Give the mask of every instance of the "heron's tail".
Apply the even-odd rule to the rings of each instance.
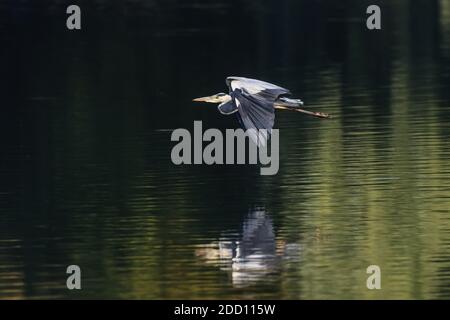
[[[304,105],[303,101],[300,99],[293,99],[286,97],[279,97],[279,99],[275,102],[278,104],[285,107],[290,108],[298,108]]]
[[[299,112],[310,115],[315,117],[324,118],[331,118],[330,114],[320,112],[316,112],[305,110],[301,108],[304,104],[302,100],[298,99],[293,99],[285,97],[280,97],[275,103],[275,108],[289,110]]]

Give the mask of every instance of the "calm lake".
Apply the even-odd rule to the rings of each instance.
[[[45,298],[216,299],[450,299],[450,2],[446,0],[417,1],[413,0],[379,1],[382,12],[382,30],[370,31],[366,28],[366,8],[372,1],[196,1],[81,1],[82,30],[67,31],[65,1],[0,1],[0,297],[4,299]],[[290,89],[295,97],[303,99],[306,109],[333,114],[331,121],[277,110],[275,127],[280,129],[280,163],[278,175],[261,177],[258,165],[175,166],[171,160],[171,131],[179,127],[192,131],[194,121],[203,121],[203,128],[239,128],[236,116],[222,116],[214,105],[193,103],[193,98],[226,91],[225,78],[232,75],[262,79]],[[82,269],[82,290],[66,289],[66,267],[77,264]],[[382,290],[367,290],[368,265],[380,266]]]

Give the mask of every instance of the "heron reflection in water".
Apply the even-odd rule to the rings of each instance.
[[[222,114],[227,115],[236,113],[241,124],[249,133],[250,138],[258,145],[265,145],[269,137],[274,124],[275,114],[274,109],[288,110],[302,113],[319,118],[330,118],[330,115],[320,112],[315,112],[302,109],[303,100],[290,98],[291,94],[289,90],[270,83],[258,80],[241,77],[229,77],[225,80],[229,90],[228,94],[224,93],[220,93],[213,95],[194,99],[193,101],[213,103],[219,104],[218,109]]]
[[[273,273],[279,270],[282,261],[286,259],[298,259],[301,251],[300,245],[293,243],[288,243],[283,240],[276,240],[272,219],[266,212],[264,208],[256,208],[250,210],[243,222],[241,228],[240,236],[236,238],[228,236],[220,238],[218,242],[199,247],[196,251],[196,255],[201,258],[207,263],[218,266],[223,270],[230,272],[233,285],[239,287],[245,286],[266,278],[268,274]]]

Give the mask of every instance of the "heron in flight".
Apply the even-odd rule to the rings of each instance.
[[[275,109],[288,110],[299,112],[312,116],[320,118],[330,118],[330,115],[320,112],[313,112],[302,109],[303,100],[290,98],[291,94],[289,90],[270,83],[258,80],[241,77],[229,77],[225,80],[229,90],[229,94],[220,93],[210,96],[198,98],[192,100],[198,102],[218,103],[218,110],[225,115],[236,113],[241,124],[246,130],[250,131],[250,138],[259,146],[265,146],[274,124],[275,114]]]

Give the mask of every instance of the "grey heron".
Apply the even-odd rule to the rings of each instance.
[[[314,112],[302,109],[303,100],[290,98],[291,94],[289,90],[270,83],[259,80],[241,77],[227,77],[226,82],[229,90],[228,94],[224,93],[220,93],[210,96],[193,99],[193,101],[199,102],[218,103],[218,110],[225,115],[236,113],[241,124],[246,130],[250,129],[259,132],[258,136],[257,134],[249,135],[255,143],[259,145],[264,145],[270,134],[274,124],[275,114],[274,109],[289,110],[299,112],[312,116],[320,118],[330,118],[330,115],[320,112]]]

